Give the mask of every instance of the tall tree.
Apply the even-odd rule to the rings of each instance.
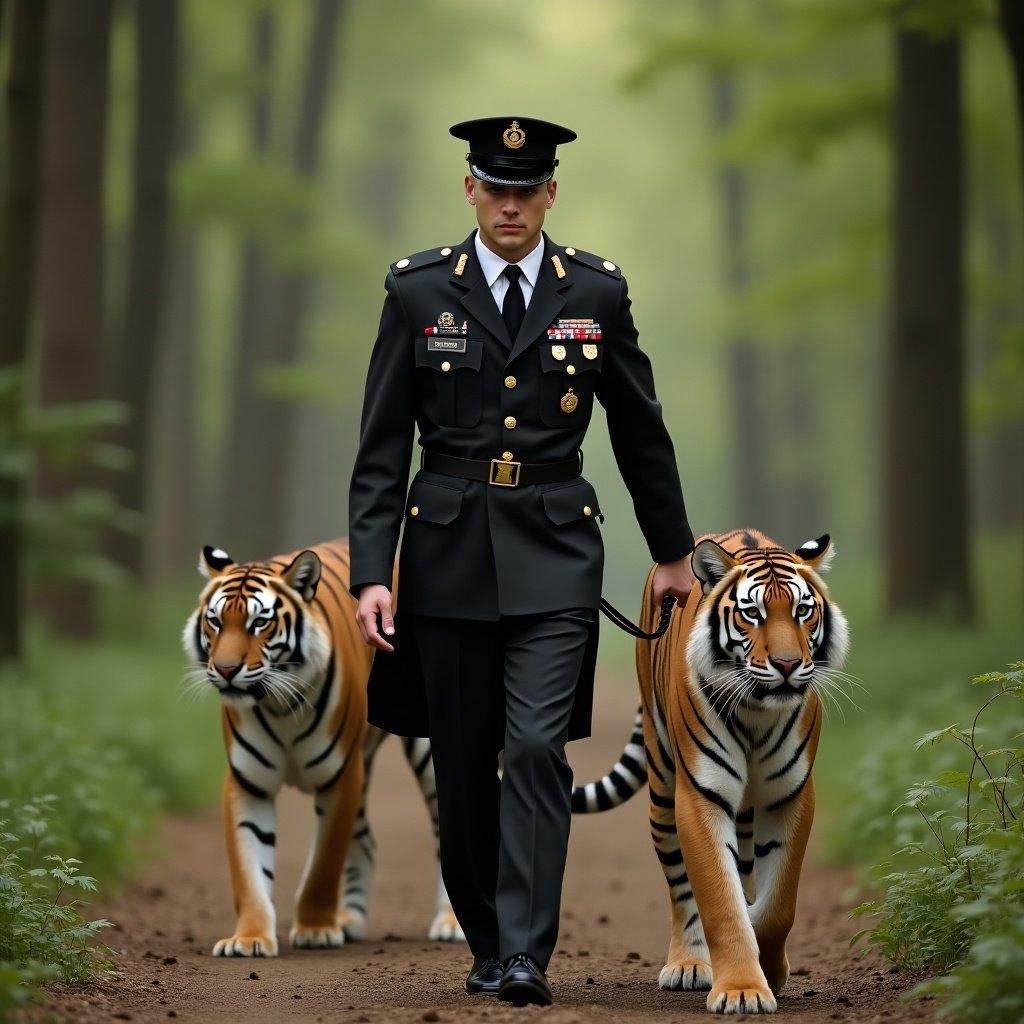
[[[42,101],[43,49],[47,8],[47,0],[16,0],[7,15],[11,40],[6,102],[8,144],[4,147],[7,158],[3,176],[4,188],[0,213],[0,348],[0,372],[16,372],[25,368],[38,219],[40,133]],[[19,655],[24,603],[21,591],[21,518],[22,487],[17,478],[0,475],[0,659]],[[9,382],[10,419],[16,423],[21,421],[22,386]]]
[[[41,348],[38,363],[40,405],[50,406],[94,400],[100,395],[103,275],[103,179],[111,0],[93,0],[89,3],[55,3],[49,11],[46,40],[39,285]],[[54,628],[69,636],[88,637],[96,628],[95,588],[84,580],[52,588],[43,605]],[[60,502],[81,488],[96,486],[96,472],[81,462],[72,466],[45,464],[39,468],[38,487],[41,497]]]
[[[961,128],[960,40],[954,35],[939,39],[905,28],[895,33],[896,85],[894,129],[894,295],[888,353],[884,463],[885,469],[884,533],[888,578],[887,597],[890,610],[931,610],[946,606],[963,619],[972,613],[968,554],[963,377],[963,170]]]
[[[178,0],[144,0],[135,7],[137,86],[135,128],[133,206],[126,305],[117,359],[117,396],[131,412],[120,442],[132,456],[126,468],[117,474],[117,491],[122,507],[140,513],[144,511],[149,448],[152,441],[157,336],[164,293],[169,197],[169,176],[175,135],[179,18]],[[147,521],[141,516],[139,532],[116,531],[112,536],[113,555],[136,576],[141,574]]]
[[[294,410],[289,402],[256,396],[262,371],[276,364],[290,364],[300,354],[313,282],[308,271],[286,271],[270,277],[266,314],[252,336],[241,339],[244,345],[239,354],[250,384],[234,412],[231,458],[235,482],[230,489],[233,513],[230,532],[232,544],[240,537],[239,550],[256,556],[282,544],[288,496],[288,463],[294,432]],[[342,0],[317,0],[310,28],[308,55],[290,162],[299,176],[312,185],[319,170],[324,119],[340,23],[345,4]],[[297,236],[309,225],[298,215],[292,228]]]

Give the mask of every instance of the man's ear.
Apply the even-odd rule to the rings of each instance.
[[[695,577],[701,581],[704,593],[708,594],[727,573],[739,563],[720,545],[712,539],[705,539],[696,546],[691,557],[691,566]]]
[[[466,174],[464,181],[464,189],[467,200],[471,205],[476,205],[476,180],[471,174]]]
[[[281,575],[284,582],[299,593],[307,603],[311,601],[315,595],[321,576],[322,567],[320,559],[316,553],[308,549],[299,553]]]
[[[824,573],[830,568],[834,555],[834,547],[828,534],[824,534],[816,539],[807,541],[798,547],[795,552],[796,557],[819,573]]]
[[[198,570],[206,579],[211,579],[222,574],[227,569],[236,563],[224,550],[207,545],[201,550],[198,563]]]

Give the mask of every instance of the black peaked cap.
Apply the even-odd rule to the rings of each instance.
[[[472,174],[479,179],[495,184],[521,187],[539,184],[550,179],[559,161],[555,158],[556,146],[576,140],[576,133],[560,125],[532,118],[504,116],[465,121],[450,127],[450,134],[469,143],[470,150],[466,157]]]

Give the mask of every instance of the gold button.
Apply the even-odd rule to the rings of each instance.
[[[413,517],[418,516],[419,512],[418,506],[412,506],[410,509],[410,513]]]
[[[440,254],[446,257],[450,255],[453,250],[449,247],[445,247],[441,249]]]
[[[569,364],[566,368],[566,372],[571,375],[575,373],[575,365]]]
[[[510,375],[505,378],[504,384],[508,388],[514,388],[517,384],[517,380],[514,376]]]
[[[616,270],[615,264],[606,260],[602,263],[605,269],[612,272]]]
[[[565,250],[566,254],[570,256],[574,256],[576,254],[576,250],[571,247],[566,247]]]
[[[450,371],[451,367],[451,363],[447,360],[442,362],[441,366],[442,372],[446,372]]]
[[[515,428],[517,424],[517,419],[513,416],[507,416],[504,420],[504,424],[506,428],[510,430]]]
[[[583,507],[583,514],[586,516],[592,516],[592,508],[588,505]]]
[[[502,459],[505,461],[512,461],[514,457],[512,451],[504,451],[502,454]]]
[[[410,264],[410,260],[408,258],[404,258],[396,262],[395,266],[400,269],[406,267]]]

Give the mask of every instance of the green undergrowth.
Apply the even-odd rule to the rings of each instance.
[[[1024,1019],[1024,735],[1024,662],[1016,662],[1005,672],[990,672],[970,680],[985,691],[973,714],[927,733],[914,744],[917,751],[933,751],[931,775],[918,782],[913,775],[903,775],[904,786],[911,782],[893,815],[898,843],[876,873],[879,895],[856,910],[872,922],[860,935],[865,944],[901,967],[935,974],[910,995],[935,994],[943,999],[943,1014],[966,1024],[1017,1024]]]
[[[102,636],[86,645],[58,641],[33,625],[23,661],[0,668],[0,819],[7,819],[0,849],[3,864],[0,886],[0,1007],[10,1009],[44,982],[82,980],[94,971],[100,961],[88,949],[92,932],[66,898],[71,894],[109,899],[154,850],[154,828],[162,811],[183,812],[208,806],[219,788],[223,765],[217,701],[213,692],[191,705],[180,684],[185,662],[180,647],[181,630],[197,591],[190,588],[164,595],[124,594],[108,603]],[[40,917],[40,909],[61,884],[65,888],[48,917]],[[36,932],[40,941],[35,946],[26,938]]]

